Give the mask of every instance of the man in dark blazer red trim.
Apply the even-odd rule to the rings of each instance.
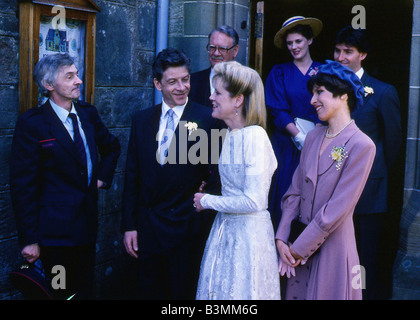
[[[352,117],[360,129],[372,139],[376,146],[376,154],[372,169],[361,197],[355,210],[355,230],[361,264],[366,269],[366,287],[363,291],[363,299],[378,299],[378,285],[377,280],[378,270],[378,252],[380,241],[381,227],[383,216],[388,211],[388,175],[399,154],[402,143],[402,134],[399,98],[395,87],[368,75],[362,67],[362,63],[368,55],[369,47],[366,30],[360,29],[353,29],[350,25],[339,31],[335,42],[334,59],[344,65],[352,69],[361,79],[365,89],[364,106],[352,111]]]
[[[56,264],[65,267],[65,285],[53,291],[55,298],[67,298],[76,293],[75,299],[93,298],[93,278],[98,212],[98,188],[110,188],[120,151],[120,145],[118,139],[110,133],[101,120],[95,107],[77,100],[80,96],[81,81],[73,59],[67,54],[53,54],[45,57],[39,61],[34,70],[34,79],[42,91],[49,99],[41,106],[30,109],[19,117],[14,132],[10,162],[10,178],[12,203],[23,257],[31,263],[40,258],[48,275],[53,278],[52,269]],[[77,124],[73,125],[70,114],[74,114]]]
[[[185,54],[169,47],[159,53],[153,65],[154,86],[162,93],[162,103],[134,114],[128,146],[125,181],[123,196],[122,229],[126,251],[138,261],[139,289],[139,299],[194,299],[202,254],[214,216],[213,212],[196,212],[193,206],[193,198],[203,181],[207,181],[207,189],[220,194],[220,183],[217,168],[219,149],[218,139],[213,139],[211,129],[218,136],[222,123],[211,116],[211,109],[188,100],[190,85],[190,76],[189,72],[190,60]],[[168,126],[173,126],[172,130],[164,128]]]
[[[211,31],[208,37],[209,41],[206,49],[208,53],[209,60],[211,67],[191,74],[191,88],[189,96],[192,101],[211,107],[213,106],[209,98],[212,93],[212,86],[211,82],[212,74],[212,69],[216,63],[227,61],[233,61],[237,56],[239,49],[239,37],[236,31],[232,27],[225,25],[218,27]]]

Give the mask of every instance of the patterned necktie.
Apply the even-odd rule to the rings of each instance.
[[[69,117],[71,118],[73,124],[74,140],[79,156],[83,164],[87,167],[87,161],[86,152],[85,148],[84,143],[80,134],[77,117],[75,113],[69,113]]]
[[[174,132],[174,112],[171,108],[167,112],[167,119],[166,128],[161,142],[161,146],[166,143],[161,151],[161,163],[162,165],[164,160],[168,155],[168,151],[170,143],[170,140]]]

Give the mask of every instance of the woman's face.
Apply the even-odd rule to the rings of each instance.
[[[340,96],[334,97],[332,93],[325,88],[324,86],[320,86],[314,85],[313,90],[313,97],[312,95],[311,103],[314,107],[318,115],[318,118],[322,121],[328,121],[338,114],[343,106],[343,100]]]
[[[235,111],[237,100],[235,97],[231,97],[230,93],[225,89],[223,85],[224,85],[223,81],[220,78],[215,80],[213,84],[215,89],[213,93],[210,97],[211,102],[212,100],[213,108],[212,117],[225,121],[230,119],[235,116]]]
[[[312,39],[309,40],[302,35],[298,33],[291,33],[287,35],[286,40],[286,44],[288,49],[292,56],[295,60],[300,60],[306,57],[309,53],[309,47],[311,43],[312,45]]]

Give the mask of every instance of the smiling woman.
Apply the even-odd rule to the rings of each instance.
[[[274,130],[271,139],[279,165],[273,179],[270,203],[270,209],[274,226],[278,225],[281,215],[280,200],[290,185],[293,173],[299,163],[300,151],[304,143],[306,135],[298,129],[295,124],[296,118],[303,119],[315,123],[320,122],[314,109],[310,103],[311,95],[306,89],[306,83],[312,75],[316,74],[321,63],[311,60],[310,47],[314,39],[320,32],[323,25],[320,20],[313,18],[306,18],[299,15],[286,20],[274,38],[274,44],[280,48],[287,48],[293,58],[292,62],[278,64],[273,67],[267,79],[265,92],[267,109],[274,120]]]
[[[371,139],[359,129],[350,117],[350,108],[363,104],[363,87],[361,82],[352,70],[337,62],[327,61],[327,64],[321,66],[317,75],[308,82],[308,90],[313,93],[312,103],[321,119],[328,122],[328,126],[318,126],[308,134],[307,143],[303,148],[301,160],[293,176],[292,183],[281,202],[283,213],[276,235],[276,242],[281,261],[280,271],[283,276],[286,272],[288,277],[285,284],[285,299],[323,300],[362,299],[362,287],[353,285],[351,270],[360,265],[356,245],[353,222],[353,213],[367,180],[375,155],[375,145]],[[294,239],[290,238],[296,223],[303,225]]]

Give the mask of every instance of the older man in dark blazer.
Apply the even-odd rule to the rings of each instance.
[[[193,206],[193,195],[206,180],[208,189],[220,194],[220,184],[217,172],[217,163],[219,152],[218,138],[219,130],[215,130],[216,140],[211,139],[211,129],[221,129],[221,123],[211,117],[211,109],[188,100],[190,77],[189,70],[190,60],[185,54],[174,49],[168,48],[159,53],[153,66],[154,85],[162,94],[162,103],[134,114],[128,148],[125,181],[123,196],[122,230],[124,234],[124,242],[127,252],[138,260],[139,272],[139,299],[194,299],[203,250],[215,213],[198,213]]]
[[[366,30],[360,29],[353,29],[350,25],[339,31],[335,42],[334,59],[352,69],[361,79],[365,89],[364,106],[352,112],[352,117],[360,129],[372,139],[376,146],[376,155],[372,169],[361,197],[355,210],[355,228],[360,260],[366,271],[366,289],[362,291],[364,299],[378,299],[378,285],[377,281],[378,269],[378,253],[382,219],[388,208],[388,175],[399,153],[402,143],[402,131],[399,99],[395,87],[372,77],[366,73],[362,67],[362,62],[366,59],[369,48]]]
[[[77,100],[80,96],[80,80],[73,59],[67,54],[53,54],[45,57],[39,61],[34,70],[34,78],[39,87],[49,99],[42,106],[33,108],[21,115],[17,122],[13,138],[10,168],[11,195],[23,257],[33,264],[40,257],[46,272],[53,278],[52,269],[56,264],[65,267],[65,285],[53,288],[54,298],[68,298],[74,294],[76,298],[93,298],[93,278],[98,210],[98,188],[110,188],[120,150],[119,140],[111,134],[102,122],[95,107]]]
[[[213,76],[212,70],[215,65],[220,62],[233,61],[237,56],[239,49],[239,37],[236,31],[231,26],[223,25],[212,30],[208,37],[209,41],[206,48],[208,53],[209,61],[211,66],[208,68],[191,74],[191,88],[189,96],[192,101],[211,107],[213,106],[209,98],[213,91],[211,80]]]

